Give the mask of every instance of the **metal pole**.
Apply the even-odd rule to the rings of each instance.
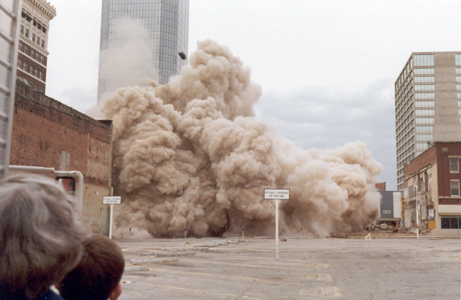
[[[109,238],[112,238],[112,234],[113,220],[113,210],[114,204],[110,204],[110,217],[109,232]]]
[[[417,204],[416,209],[416,214],[417,230],[417,239],[419,239],[419,208]]]
[[[276,212],[275,216],[276,218],[275,223],[276,229],[275,227],[276,233],[275,231],[276,247],[276,257],[278,260],[279,256],[279,201],[281,200],[275,200],[276,202],[276,208],[275,206]]]

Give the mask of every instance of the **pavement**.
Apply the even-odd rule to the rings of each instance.
[[[415,236],[371,238],[283,238],[287,240],[279,243],[279,259],[276,258],[276,247],[274,239],[253,237],[249,238],[155,239],[124,239],[116,240],[123,250],[126,261],[126,270],[122,279],[123,292],[119,300],[136,299],[321,299],[325,298],[346,299],[460,299],[461,243],[460,239],[422,237],[418,240]]]

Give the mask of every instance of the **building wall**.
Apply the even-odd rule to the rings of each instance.
[[[102,205],[102,197],[110,194],[111,135],[111,126],[99,122],[57,101],[31,89],[23,83],[18,82],[16,89],[16,95],[13,122],[13,131],[12,135],[10,165],[38,166],[70,171],[74,170],[82,173],[84,177],[84,189],[82,219],[96,232],[106,231],[104,227],[107,222],[107,205]]]
[[[421,223],[421,229],[434,229],[434,233],[438,235],[459,235],[461,226],[461,222],[458,223],[461,213],[461,197],[458,190],[458,195],[451,193],[451,181],[461,182],[461,177],[459,169],[459,163],[461,156],[461,142],[435,142],[433,147],[424,152],[413,160],[404,168],[405,172],[405,223],[406,227],[415,226],[416,222],[415,215],[415,199],[417,190],[421,193],[421,208],[419,212]],[[452,217],[456,223],[456,228],[445,229],[442,220]],[[450,170],[450,158],[458,158],[457,171]],[[434,221],[427,215],[434,209]]]

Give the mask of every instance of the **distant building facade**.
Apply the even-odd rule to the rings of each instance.
[[[417,217],[420,221],[420,229],[432,229],[439,235],[460,235],[461,223],[461,199],[460,186],[461,176],[459,163],[461,156],[461,142],[434,142],[433,146],[418,156],[404,167],[404,194],[405,204],[404,223],[406,228],[417,227]]]
[[[379,215],[377,219],[377,223],[386,223],[395,226],[399,226],[401,221],[402,211],[402,205],[401,200],[402,192],[398,191],[385,191],[382,190],[378,192],[381,194],[381,199],[380,206]]]
[[[112,56],[111,49],[117,49],[116,53],[122,53],[127,57],[134,57],[125,63],[122,70],[115,68],[117,73],[128,73],[132,77],[137,77],[141,79],[152,79],[161,84],[166,84],[171,76],[179,73],[181,68],[186,62],[185,56],[188,52],[189,1],[190,0],[102,0],[101,38],[98,92],[98,102],[109,93],[120,87],[127,85],[122,74],[114,74],[114,64],[120,63],[120,59]],[[144,61],[136,63],[132,62],[137,58],[132,56],[141,56]],[[183,59],[178,53],[183,53]],[[125,25],[120,27],[120,23]],[[141,47],[147,49],[137,49]]]
[[[23,4],[21,16],[20,33],[20,39],[18,47],[17,79],[23,82],[34,90],[45,93],[46,85],[48,47],[49,23],[56,15],[56,9],[49,3],[44,0],[23,0]]]
[[[397,190],[404,190],[404,166],[431,146],[434,142],[461,141],[461,52],[416,52],[411,55],[397,79],[395,83],[396,144],[397,168]]]

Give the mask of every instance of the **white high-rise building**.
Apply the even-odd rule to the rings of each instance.
[[[152,79],[161,84],[166,84],[171,76],[179,73],[181,68],[187,62],[188,46],[189,0],[102,0],[101,38],[98,93],[98,101],[100,101],[117,88],[136,83],[144,79]]]
[[[418,52],[411,55],[395,83],[396,142],[397,168],[397,190],[403,190],[404,178],[403,166],[430,147],[435,141],[442,142],[461,141],[461,52]]]

